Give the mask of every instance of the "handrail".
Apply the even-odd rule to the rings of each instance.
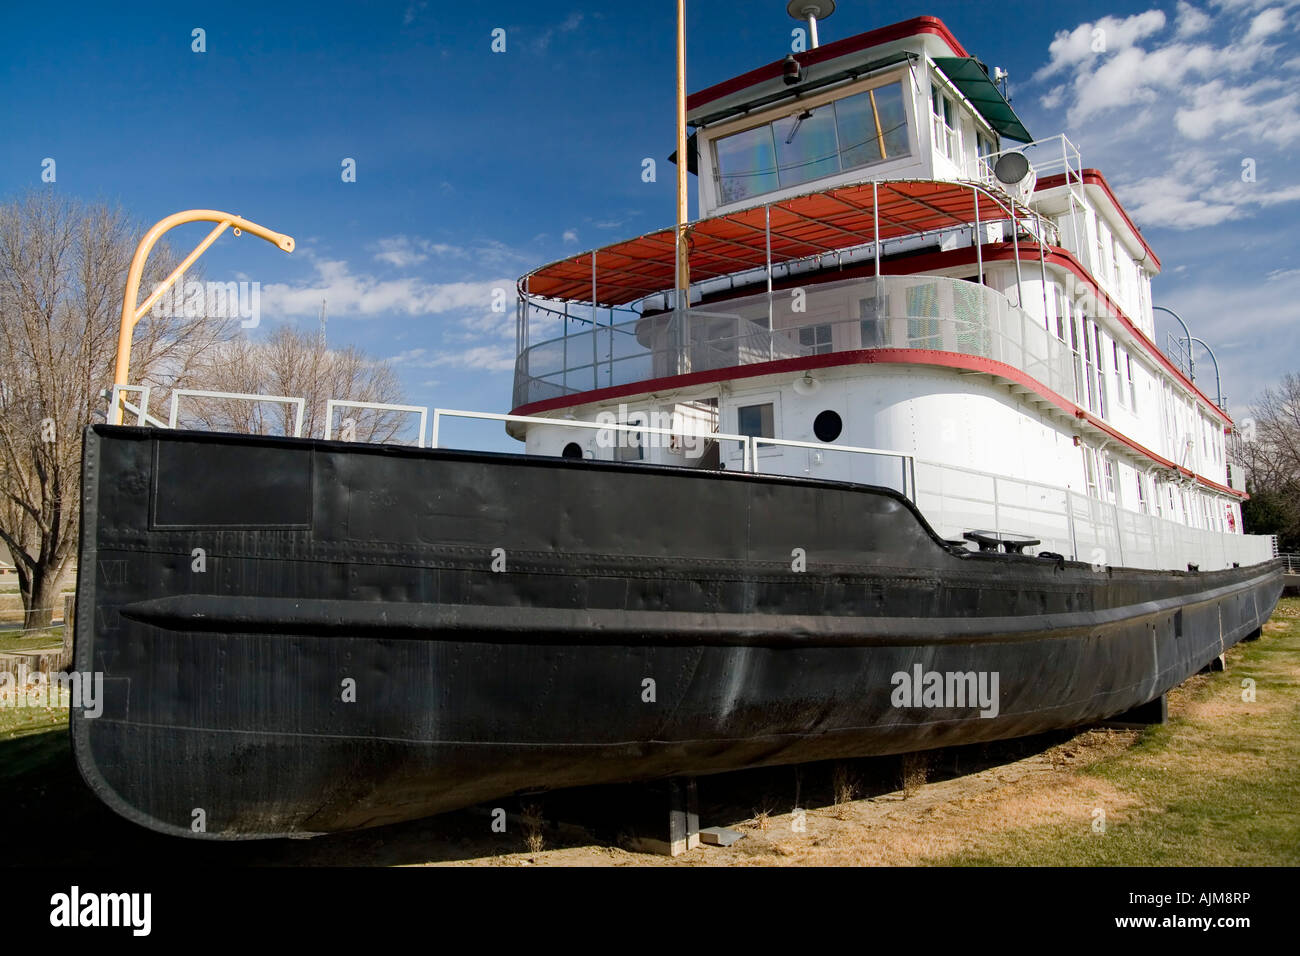
[[[346,400],[328,399],[326,405],[326,413],[324,429],[324,440],[331,440],[333,411],[335,407],[344,407],[395,411],[411,413],[418,413],[420,417],[420,424],[415,447],[423,447],[428,411],[427,407],[386,403],[380,403]]]
[[[902,493],[915,503],[916,499],[915,466],[916,459],[914,455],[900,451],[868,448],[830,443],[751,436],[750,440],[753,447],[752,459],[757,472],[758,448],[760,444],[811,449],[821,451],[831,451],[853,453],[867,455],[900,458],[902,467]]]
[[[193,209],[173,214],[157,222],[139,242],[130,264],[123,301],[113,384],[124,386],[128,384],[130,357],[134,328],[156,301],[182,277],[185,272],[216,240],[226,228],[233,227],[236,236],[245,230],[275,244],[284,251],[292,253],[296,241],[290,236],[276,232],[236,215],[209,209]],[[196,221],[212,221],[218,224],[146,299],[138,305],[139,286],[149,253],[162,235],[174,227]],[[122,408],[116,404],[110,411],[109,423],[120,426],[122,419]]]
[[[592,422],[565,419],[435,408],[433,412],[433,420],[430,448],[438,448],[441,419],[445,417],[552,425],[591,429],[666,435],[689,435],[693,437],[716,440],[739,441],[743,447],[743,470],[750,473],[754,470],[751,466],[751,436],[718,432],[700,433],[679,429],[666,429],[644,425]]]
[[[276,402],[296,405],[297,409],[293,437],[301,437],[305,405],[305,400],[300,397],[276,396],[251,393],[236,393],[195,389],[174,389],[171,394],[171,401],[168,428],[177,428],[179,398],[183,395],[198,397]]]

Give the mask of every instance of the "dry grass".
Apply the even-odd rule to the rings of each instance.
[[[904,800],[912,797],[926,784],[928,776],[930,755],[925,752],[915,752],[902,755],[902,793]]]
[[[852,804],[860,790],[860,782],[857,777],[846,764],[838,763],[834,766],[832,773],[832,797],[838,819],[847,819]]]
[[[531,804],[522,808],[520,819],[525,843],[528,853],[536,855],[545,849],[545,842],[543,830],[544,824],[541,807],[535,804]]]

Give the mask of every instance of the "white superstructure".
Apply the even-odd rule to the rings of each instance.
[[[557,420],[509,424],[531,453],[716,468],[744,468],[741,441],[696,439],[705,432],[754,437],[759,471],[888,485],[910,496],[941,535],[955,540],[973,529],[1029,535],[1045,550],[1101,565],[1210,569],[1271,558],[1271,540],[1242,535],[1243,475],[1227,456],[1232,420],[1156,345],[1151,283],[1161,264],[1098,171],[1086,168],[1065,136],[1033,142],[991,78],[937,19],[920,18],[810,51],[703,91],[689,100],[702,219],[692,225],[691,302],[673,301],[671,230],[635,239],[543,267],[521,280],[514,413]],[[675,434],[574,429],[570,421],[659,426]]]

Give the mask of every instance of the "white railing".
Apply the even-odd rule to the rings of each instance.
[[[535,416],[527,416],[434,408],[433,413],[433,424],[430,448],[439,448],[441,418],[455,418],[563,426],[581,429],[615,431],[630,433],[660,435],[669,437],[682,436],[715,441],[736,441],[742,445],[744,471],[753,471],[754,452],[751,436],[718,432],[698,433],[683,429],[673,429],[634,424],[591,422]]]
[[[998,159],[1010,153],[1020,153],[1030,160],[1033,169],[1040,181],[1047,176],[1065,173],[1066,184],[1076,188],[1082,184],[1082,170],[1081,155],[1076,145],[1064,134],[1054,136],[1009,148],[977,158],[970,173],[976,181],[998,188],[1006,188],[996,178],[993,171]]]
[[[296,411],[293,437],[301,437],[305,406],[305,400],[300,397],[275,396],[246,393],[234,393],[194,389],[174,389],[171,394],[170,410],[168,428],[177,428],[179,401],[182,396],[228,400],[241,400],[253,402],[270,402],[296,405]]]
[[[762,445],[811,449],[821,453],[839,453],[856,454],[871,457],[895,458],[899,460],[900,472],[900,486],[897,490],[910,500],[916,501],[915,457],[906,453],[895,451],[825,443],[751,436],[750,441],[753,450],[749,458],[754,464],[753,471],[758,472],[758,448]]]
[[[334,408],[339,407],[418,414],[420,423],[414,447],[423,447],[428,411],[427,407],[387,403],[379,403],[359,401],[328,399],[326,405],[326,413],[324,427],[324,440],[332,440],[332,425]]]
[[[109,408],[110,412],[120,404],[125,411],[136,415],[138,426],[151,425],[155,427],[169,427],[166,423],[148,414],[147,410],[151,387],[146,385],[141,386],[121,385],[114,384],[108,392]],[[140,404],[136,406],[126,399],[125,395],[130,392],[140,392]]]

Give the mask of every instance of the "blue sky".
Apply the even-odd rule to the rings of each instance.
[[[442,3],[435,0],[322,3],[7,4],[0,16],[0,74],[8,122],[0,147],[0,200],[39,184],[43,158],[55,159],[58,191],[117,202],[145,225],[184,207],[225,208],[297,237],[292,256],[251,237],[225,237],[203,258],[208,279],[253,279],[263,284],[262,329],[287,321],[315,328],[320,299],[328,299],[330,341],[394,359],[411,403],[507,412],[513,359],[513,311],[492,313],[490,296],[536,264],[670,224],[674,214],[673,52],[675,3]],[[844,1],[822,28],[823,43],[920,14],[939,15],[974,55],[1010,71],[1014,104],[1036,137],[1067,131],[1082,148],[1084,164],[1102,169],[1165,264],[1154,299],[1177,310],[1218,352],[1232,409],[1239,419],[1257,390],[1300,368],[1300,336],[1295,332],[1300,280],[1293,221],[1300,208],[1300,37],[1300,0],[1198,0],[1194,3],[893,3]],[[688,84],[696,90],[785,55],[794,25],[778,0],[688,0]],[[171,234],[173,245],[188,249],[207,229],[197,224]],[[658,160],[658,181],[641,181],[644,157]],[[356,183],[341,181],[342,159],[356,160]],[[192,29],[206,30],[206,53],[192,52]],[[494,28],[506,30],[506,52],[490,50]],[[1255,182],[1242,182],[1242,161],[1254,160]],[[1105,30],[1106,52],[1093,52],[1095,29]]]

